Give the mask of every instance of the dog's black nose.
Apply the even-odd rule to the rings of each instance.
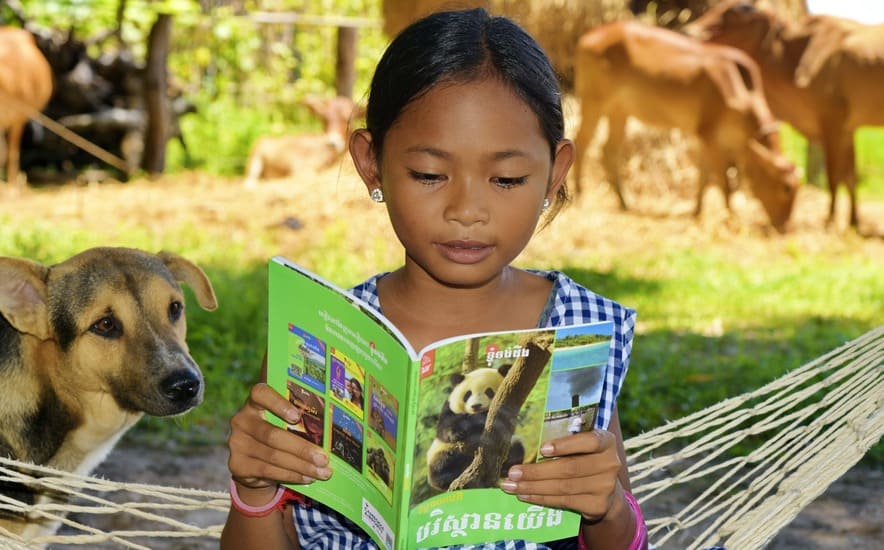
[[[201,387],[201,380],[193,371],[186,370],[177,372],[167,377],[161,384],[161,389],[164,395],[171,401],[177,403],[185,403],[191,400],[199,394]]]

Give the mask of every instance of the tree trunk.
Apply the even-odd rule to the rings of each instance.
[[[519,413],[524,403],[551,358],[550,347],[554,338],[547,334],[528,333],[519,344],[529,350],[527,357],[519,357],[507,374],[490,407],[479,449],[471,464],[449,487],[450,491],[476,487],[496,487],[500,474],[500,470],[507,458]]]
[[[471,338],[466,341],[465,346],[464,361],[463,359],[461,372],[466,373],[476,368],[477,364],[479,338]]]
[[[336,81],[336,87],[337,95],[343,97],[352,98],[356,75],[355,67],[355,63],[357,52],[357,47],[358,31],[356,27],[339,27],[337,31]]]
[[[147,131],[145,138],[145,151],[142,166],[152,177],[164,172],[165,162],[166,144],[170,134],[170,126],[169,107],[167,99],[167,63],[172,24],[172,15],[159,13],[149,35],[145,83],[145,100],[148,118]]]

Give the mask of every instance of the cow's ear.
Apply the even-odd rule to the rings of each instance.
[[[745,112],[751,108],[753,100],[753,92],[758,93],[753,88],[756,84],[752,68],[741,65],[738,61],[728,59],[721,57],[719,63],[709,63],[706,69],[706,73],[715,83],[722,92],[728,107],[739,112]]]
[[[302,99],[301,104],[303,105],[314,115],[324,119],[328,115],[326,114],[327,108],[327,104],[328,103],[317,97],[309,96]]]
[[[46,284],[49,268],[31,260],[7,257],[0,257],[0,314],[19,332],[32,335],[44,340],[49,339],[51,331],[49,327]]]
[[[814,78],[819,74],[823,67],[836,52],[847,36],[847,30],[832,21],[817,19],[811,27],[811,36],[795,70],[794,81],[799,88],[807,87]]]

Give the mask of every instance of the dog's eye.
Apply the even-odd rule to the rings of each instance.
[[[97,335],[109,338],[115,338],[122,335],[122,328],[116,319],[111,316],[107,316],[100,319],[91,326],[89,330]]]
[[[170,303],[168,313],[170,320],[173,322],[177,321],[181,316],[183,312],[184,307],[182,303],[178,301],[174,301]]]

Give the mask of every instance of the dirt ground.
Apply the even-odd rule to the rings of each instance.
[[[337,242],[372,265],[396,261],[387,253],[364,249],[365,234],[394,239],[381,208],[372,206],[350,167],[342,163],[341,167],[294,181],[265,182],[253,189],[245,189],[238,178],[214,178],[196,173],[122,183],[77,182],[63,186],[43,186],[15,193],[0,187],[0,224],[39,224],[54,232],[80,228],[96,235],[96,244],[119,244],[117,234],[136,227],[162,243],[179,227],[198,227],[203,234],[240,246],[262,259],[274,254],[294,254],[324,240],[324,229],[336,224],[340,231]],[[827,193],[806,186],[799,194],[790,232],[780,235],[768,229],[756,200],[738,191],[733,200],[734,215],[728,215],[716,190],[708,192],[702,217],[696,221],[691,214],[695,189],[690,182],[694,172],[670,151],[629,160],[626,171],[646,184],[629,184],[625,191],[634,208],[628,212],[619,212],[611,192],[601,183],[590,186],[525,252],[526,263],[552,264],[576,251],[592,250],[602,271],[613,256],[652,246],[688,245],[701,249],[714,246],[747,262],[772,254],[792,254],[800,251],[866,255],[881,260],[884,256],[884,203],[861,203],[859,232],[846,229],[846,201],[838,200],[839,219],[831,228],[824,225],[828,204]],[[811,504],[768,547],[778,549],[881,549],[884,538],[884,472],[856,466]],[[226,452],[223,448],[178,452],[142,448],[125,443],[117,447],[96,473],[108,479],[223,491],[227,485]],[[151,543],[150,548],[198,549],[218,547],[212,540],[178,541],[169,544]],[[223,522],[223,514],[211,512],[200,521]],[[711,321],[709,331],[721,330]]]
[[[810,504],[788,525],[780,531],[767,547],[772,550],[881,550],[884,537],[884,472],[865,466],[856,466],[835,482],[819,497]],[[225,448],[202,449],[191,453],[178,453],[121,445],[116,448],[95,474],[108,479],[171,486],[224,491],[229,478],[226,468],[227,452]],[[217,541],[206,539],[140,542],[156,550],[209,550],[217,547]],[[687,503],[684,492],[674,491],[665,498],[653,499],[653,505],[645,508],[646,517],[656,517],[671,513]],[[178,518],[200,526],[223,523],[225,514],[211,510]],[[117,529],[132,529],[138,527],[130,522],[102,520]],[[77,550],[77,546],[56,546],[58,550]],[[91,548],[113,549],[121,547],[116,544]],[[677,550],[680,546],[667,544],[665,548]]]

